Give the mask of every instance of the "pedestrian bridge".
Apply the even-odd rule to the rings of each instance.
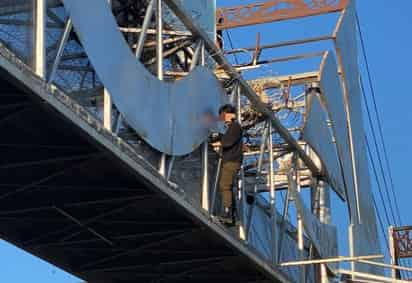
[[[112,6],[100,0],[20,0],[15,3],[0,3],[0,24],[8,26],[0,34],[0,237],[22,249],[90,283],[179,282],[234,282],[238,283],[299,282],[325,282],[341,273],[335,264],[299,265],[298,261],[338,257],[336,227],[330,223],[330,193],[332,189],[348,206],[352,217],[353,257],[379,253],[373,209],[369,209],[370,202],[366,159],[362,150],[363,130],[359,100],[345,100],[348,90],[357,91],[356,46],[346,45],[353,42],[354,6],[344,4],[334,35],[320,38],[334,41],[335,50],[320,53],[321,65],[314,71],[283,77],[265,78],[247,82],[229,62],[210,36],[211,31],[201,29],[176,0],[152,0],[138,9],[132,5],[126,8],[138,13],[139,29],[130,28],[122,12],[123,1],[112,0]],[[210,133],[201,123],[204,113],[215,114],[222,101],[228,98],[239,106],[238,119],[244,118],[250,143],[236,196],[238,222],[235,227],[225,227],[214,216],[221,205],[216,189],[220,166],[218,155],[208,147],[207,139]],[[316,86],[306,93],[292,97],[283,106],[264,100],[265,89],[278,88],[280,84]],[[277,111],[283,107],[306,118],[291,127],[281,122]],[[376,269],[355,264],[354,270],[375,273]],[[364,182],[363,190],[356,194],[358,180]],[[93,20],[87,17],[92,9],[95,14]],[[351,129],[349,115],[357,126]],[[304,189],[313,193],[304,199]],[[293,217],[289,217],[291,203],[294,208]],[[356,223],[361,217],[368,225]],[[25,26],[25,32],[14,26]]]
[[[291,282],[286,271],[277,268],[255,250],[240,239],[238,229],[228,229],[216,222],[194,201],[196,193],[185,191],[185,186],[200,192],[200,178],[193,177],[193,184],[183,184],[177,187],[166,180],[151,163],[145,144],[128,145],[119,137],[104,128],[102,122],[62,91],[42,80],[10,50],[1,45],[0,50],[0,129],[2,133],[0,145],[1,162],[0,167],[0,234],[2,238],[88,282],[211,282]],[[172,174],[183,173],[199,175],[200,153],[194,152],[191,157],[178,162]]]

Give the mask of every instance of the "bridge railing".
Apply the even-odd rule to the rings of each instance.
[[[236,188],[236,199],[240,224],[237,231],[238,238],[271,264],[276,269],[281,262],[307,259],[314,256],[313,244],[308,240],[303,217],[304,208],[291,217],[288,210],[289,204],[297,202],[300,191],[301,180],[305,178],[319,178],[322,174],[318,161],[298,138],[285,127],[274,112],[261,99],[250,85],[228,61],[221,50],[205,31],[199,28],[196,23],[184,10],[182,6],[171,0],[152,0],[148,6],[142,26],[138,29],[119,27],[139,37],[136,43],[132,41],[131,45],[137,56],[147,63],[149,70],[167,80],[178,80],[186,75],[197,65],[202,65],[212,60],[221,71],[226,91],[238,107],[238,117],[241,123],[241,108],[248,104],[259,116],[259,131],[256,136],[258,147],[257,152],[246,157],[244,168],[251,159],[257,158],[256,173],[249,177],[242,168],[239,178],[239,184]],[[192,153],[182,157],[167,156],[155,150],[133,133],[120,113],[113,104],[111,97],[97,77],[74,31],[71,19],[67,17],[61,4],[50,6],[53,1],[37,0],[30,10],[26,10],[34,23],[32,27],[26,25],[27,33],[33,35],[33,42],[25,52],[34,56],[16,55],[26,63],[25,70],[29,67],[43,86],[51,89],[54,95],[64,94],[61,99],[74,99],[79,115],[85,111],[95,117],[94,121],[105,127],[107,131],[129,143],[128,148],[136,151],[157,169],[176,191],[181,192],[183,198],[209,215],[212,222],[216,221],[214,217],[219,208],[220,203],[216,185],[219,175],[218,156],[209,148],[207,141]],[[164,30],[160,20],[156,21],[155,28],[151,27],[153,13],[162,9],[170,9],[187,29],[183,31]],[[313,268],[285,267],[284,270],[296,281],[314,282],[315,274]],[[186,64],[178,72],[171,70],[164,59],[183,51],[192,55],[182,55]],[[14,56],[18,53],[16,38],[0,37],[13,52]],[[279,157],[288,155],[294,162],[282,168],[278,161]],[[169,42],[177,42],[181,48],[166,50],[162,49]],[[56,28],[54,38],[50,40],[51,28]],[[285,199],[280,201],[281,192],[287,191]],[[297,192],[288,189],[293,183]],[[281,174],[285,178],[281,181],[276,180]],[[50,9],[57,18],[51,16]],[[146,37],[150,37],[151,41],[147,42]],[[149,57],[142,56],[151,52]],[[63,83],[68,78],[71,82]]]

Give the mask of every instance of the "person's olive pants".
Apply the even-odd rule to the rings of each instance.
[[[241,164],[239,162],[223,161],[221,171],[219,183],[219,192],[221,193],[223,201],[223,204],[225,208],[231,208],[232,206],[233,193],[232,190],[238,172],[239,172]]]

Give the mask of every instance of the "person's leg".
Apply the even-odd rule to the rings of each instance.
[[[225,216],[231,219],[232,218],[233,200],[233,185],[237,174],[240,168],[240,164],[237,162],[224,162],[222,165],[222,172],[219,184],[219,190],[222,196],[225,212]]]
[[[220,180],[219,181],[219,191],[221,194],[224,208],[230,208],[232,205],[232,186],[233,176],[230,163],[228,162],[223,162],[222,164]]]
[[[230,169],[232,175],[231,190],[231,208],[230,206],[232,222],[235,223],[236,221],[236,205],[237,189],[237,185],[238,175],[241,165],[241,164],[237,162],[233,162]],[[235,192],[234,189],[234,185],[236,188]]]

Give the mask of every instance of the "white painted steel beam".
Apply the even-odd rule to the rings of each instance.
[[[46,11],[46,0],[34,0],[34,41],[35,39],[34,46],[34,69],[36,74],[41,78],[45,79],[46,73],[46,41],[45,43],[46,37],[46,24],[47,20]]]
[[[113,104],[111,96],[108,89],[106,88],[104,88],[103,99],[103,125],[107,130],[112,131],[112,122],[113,108]],[[109,4],[110,8],[111,6],[111,0],[107,0]]]
[[[69,38],[70,34],[72,30],[72,23],[71,19],[68,19],[65,25],[64,31],[59,43],[57,53],[50,72],[48,80],[48,83],[51,83],[54,79],[64,51],[64,48]]]

